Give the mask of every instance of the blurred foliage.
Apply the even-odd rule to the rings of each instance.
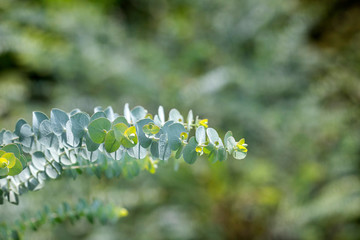
[[[152,176],[145,174],[134,180],[98,180],[84,176],[79,188],[74,186],[71,179],[64,178],[54,182],[43,191],[24,198],[22,206],[2,210],[1,219],[8,218],[7,211],[23,211],[42,199],[51,197],[55,204],[63,198],[73,199],[73,192],[89,198],[96,194],[103,198],[118,201],[129,210],[129,216],[116,227],[91,227],[85,224],[42,228],[42,232],[28,233],[28,239],[260,239],[357,239],[360,234],[359,130],[360,98],[359,70],[360,56],[359,43],[360,3],[354,0],[288,0],[202,0],[198,1],[134,0],[75,1],[43,0],[39,1],[1,0],[0,5],[0,122],[2,127],[13,128],[17,118],[24,116],[29,120],[33,109],[48,111],[54,106],[70,110],[75,106],[88,111],[97,105],[142,105],[154,112],[158,104],[168,109],[176,107],[183,113],[190,108],[212,120],[210,124],[218,129],[232,129],[236,136],[245,136],[250,147],[248,158],[242,162],[234,161],[212,165],[198,161],[193,170],[183,165],[175,172],[162,165],[158,175]]]

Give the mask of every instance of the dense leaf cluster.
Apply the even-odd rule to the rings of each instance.
[[[171,109],[166,121],[163,106],[160,106],[158,112],[154,117],[139,105],[131,110],[126,103],[123,116],[113,112],[111,107],[104,109],[96,107],[92,116],[77,109],[67,113],[58,109],[52,109],[50,118],[41,112],[33,112],[32,126],[22,119],[18,121],[14,131],[4,130],[0,131],[0,143],[2,147],[0,151],[0,199],[2,203],[4,195],[12,203],[18,204],[18,195],[30,190],[38,190],[43,186],[46,179],[54,179],[60,176],[64,169],[72,170],[71,173],[75,176],[83,170],[99,175],[103,170],[108,178],[123,174],[127,176],[136,176],[142,168],[154,173],[159,160],[164,162],[172,156],[176,159],[182,158],[189,164],[194,163],[199,155],[206,155],[211,162],[224,161],[230,153],[235,159],[242,159],[248,154],[244,138],[237,142],[229,131],[222,140],[215,129],[209,128],[207,119],[194,118],[191,109],[186,119],[175,109]]]

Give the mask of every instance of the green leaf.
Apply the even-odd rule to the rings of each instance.
[[[180,148],[181,144],[181,140],[180,137],[181,133],[186,132],[186,130],[182,123],[173,123],[167,128],[168,138],[169,145],[171,150],[175,151]]]
[[[124,136],[125,132],[128,128],[128,126],[124,123],[118,123],[113,126],[114,134],[115,134],[115,138],[119,141],[121,141],[121,140]]]
[[[106,135],[105,137],[105,141],[104,145],[107,152],[111,153],[116,151],[120,146],[121,145],[120,141],[118,141],[115,137],[114,130],[110,130]]]
[[[143,130],[144,134],[149,135],[156,135],[160,130],[160,128],[152,122],[149,122],[149,123],[145,125],[142,128],[142,132]],[[151,121],[153,120],[147,119]],[[141,119],[140,121],[142,121]]]
[[[145,148],[149,147],[152,141],[151,139],[146,136],[146,134],[150,135],[154,135],[156,131],[160,131],[160,128],[154,124],[153,120],[149,119],[142,119],[137,122],[135,126],[136,126],[138,138],[140,145]]]
[[[111,127],[111,123],[108,119],[104,118],[99,118],[89,123],[88,130],[90,137],[91,138],[93,142],[100,144],[104,142],[107,131],[109,131]]]
[[[14,168],[15,163],[17,158],[15,157],[14,153],[11,153],[10,152],[3,154],[1,157],[1,158],[6,159],[8,163],[7,166],[10,170],[13,166]]]
[[[6,152],[9,153],[14,153],[14,154],[16,158],[20,158],[20,154],[21,154],[19,147],[15,144],[11,144],[4,146],[1,150]]]
[[[1,177],[6,176],[8,176],[9,170],[6,166],[5,168],[0,168],[0,175]]]
[[[215,149],[211,151],[209,155],[209,160],[211,163],[215,163],[218,159],[217,160],[218,151]]]
[[[65,112],[59,109],[52,109],[51,112],[50,116],[51,126],[54,133],[59,136],[64,132],[65,132],[66,126],[67,121],[68,123],[69,118],[68,114]]]
[[[223,161],[227,159],[227,153],[225,148],[224,147],[220,147],[218,150],[218,152],[217,157],[218,161]]]
[[[151,155],[153,159],[158,159],[159,157],[159,146],[158,142],[155,142],[155,141],[151,143],[150,150]]]
[[[113,126],[119,123],[123,123],[127,126],[129,127],[129,123],[128,122],[124,116],[120,116],[118,117],[114,120],[112,124]]]
[[[115,125],[114,124],[113,129],[114,129],[115,137],[125,148],[129,148],[133,147],[137,144],[138,140],[138,138],[136,132],[136,126],[128,127],[123,123],[119,123]]]
[[[121,143],[124,147],[129,148],[133,147],[137,144],[138,140],[137,134],[136,132],[136,128],[135,126],[131,126],[133,127],[129,127],[124,133],[124,137],[121,139]]]
[[[20,173],[23,169],[23,167],[19,159],[16,158],[15,161],[16,159],[15,165],[13,167],[9,169],[9,173],[7,173],[11,176],[14,176]]]
[[[175,155],[175,158],[178,159],[181,157],[184,149],[184,145],[181,145],[179,149],[177,151]]]
[[[195,137],[191,137],[188,143],[185,147],[183,153],[183,157],[186,163],[193,164],[196,160],[198,155],[197,154],[196,150],[195,150],[198,144],[195,139]]]
[[[27,166],[27,160],[25,156],[23,155],[21,155],[19,160],[20,160],[21,163],[23,167]]]
[[[94,143],[90,137],[88,131],[85,135],[85,143],[88,151],[94,151],[98,149],[100,145],[101,144]]]
[[[106,118],[106,114],[104,112],[100,111],[101,112],[96,112],[91,116],[90,121],[91,122],[99,118]]]

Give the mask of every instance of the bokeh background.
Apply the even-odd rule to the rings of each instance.
[[[0,0],[0,126],[12,130],[17,119],[22,117],[31,122],[31,111],[38,110],[48,113],[53,106],[68,111],[77,107],[92,114],[94,106],[112,106],[119,113],[127,101],[132,106],[141,105],[154,113],[161,104],[168,111],[174,107],[184,114],[191,108],[195,114],[209,119],[209,124],[224,135],[227,130],[232,130],[237,139],[245,137],[249,146],[248,158],[240,161],[233,159],[213,165],[201,158],[192,166],[183,163],[176,172],[171,165],[162,165],[155,175],[145,172],[131,180],[123,178],[111,179],[83,175],[75,181],[65,176],[58,180],[49,182],[41,191],[22,195],[20,206],[3,205],[0,210],[0,220],[16,219],[22,212],[35,212],[45,204],[54,205],[63,201],[75,202],[79,196],[90,200],[95,197],[128,208],[130,215],[114,225],[89,224],[85,219],[75,224],[46,225],[36,232],[29,230],[25,239],[87,239],[179,240],[292,239],[360,239],[360,82],[360,3],[356,0],[172,0],[87,0]]]

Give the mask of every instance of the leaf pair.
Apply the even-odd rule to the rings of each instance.
[[[23,166],[20,160],[21,156],[19,148],[14,144],[9,144],[1,149],[0,152],[0,178],[8,176],[13,176],[18,174],[23,170]]]

